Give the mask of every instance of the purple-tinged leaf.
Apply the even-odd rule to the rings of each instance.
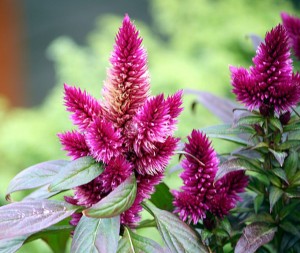
[[[201,131],[205,132],[207,134],[213,134],[228,135],[232,135],[243,134],[247,133],[254,134],[255,132],[253,128],[252,127],[244,126],[233,127],[232,124],[223,124],[221,125],[216,125],[203,128],[201,128]]]
[[[41,230],[50,226],[68,217],[74,213],[78,207],[76,207],[65,202],[52,200],[34,200],[32,201],[26,201],[18,202],[10,204],[0,207],[0,239],[16,237],[22,235],[31,234]]]
[[[71,162],[66,166],[64,170],[61,171],[54,180],[54,181],[49,187],[49,191],[59,191],[71,189],[77,186],[83,185],[91,181],[98,176],[103,172],[103,164],[96,162],[92,157],[86,156],[88,157],[82,157],[75,160]]]
[[[117,250],[119,237],[120,227],[120,217],[118,216],[110,218],[96,219],[98,218],[91,218],[83,216],[80,220],[74,232],[74,236],[72,241],[71,250],[72,253],[80,253],[84,252],[93,253],[101,253],[116,252]]]
[[[263,41],[264,43],[264,39],[259,36],[255,34],[251,34],[247,35],[247,39],[248,38],[251,40],[252,44],[254,50],[256,51],[259,46]]]
[[[119,215],[125,211],[130,208],[134,201],[136,196],[137,188],[136,180],[134,175],[132,175],[123,182],[113,191],[100,201],[94,205],[90,208],[83,211],[83,214],[86,216],[96,218],[107,218]]]
[[[172,253],[168,250],[164,250],[159,244],[152,240],[148,238],[143,237],[134,233],[131,231],[126,227],[125,226],[125,230],[123,238],[120,241],[118,247],[117,253],[137,253],[141,252],[146,253]]]
[[[242,146],[247,146],[249,145],[249,141],[243,139],[238,137],[225,135],[217,134],[207,134],[207,137],[212,138],[216,138],[228,141]]]
[[[37,164],[30,167],[22,171],[13,178],[10,183],[7,190],[6,197],[7,200],[10,199],[10,194],[14,192],[27,189],[31,189],[35,188],[51,183],[56,176],[69,162],[64,160],[52,160],[54,161],[49,161]]]
[[[257,171],[259,170],[256,166],[249,162],[243,159],[238,158],[234,158],[229,160],[228,160],[221,164],[219,167],[215,176],[214,182],[216,182],[227,174],[236,171],[244,170],[247,171]]]
[[[254,223],[250,225],[249,225],[243,230],[243,234],[240,238],[236,245],[234,253],[253,253],[260,247],[265,244],[266,244],[272,240],[277,230],[277,228],[271,228],[267,226],[263,223]]]
[[[287,156],[287,153],[285,152],[279,152],[269,148],[269,150],[274,156],[276,160],[277,160],[281,167],[283,166],[284,161]]]
[[[233,110],[238,107],[240,107],[241,106],[227,99],[221,98],[212,94],[208,92],[187,89],[185,92],[187,94],[192,94],[197,96],[197,101],[203,105],[219,118],[225,123],[232,123],[233,121]]]
[[[158,229],[166,245],[171,252],[175,252],[196,253],[194,252],[203,253],[207,253],[208,251],[194,230],[193,230],[185,223],[173,214],[167,211],[158,209],[153,205],[148,202],[147,204],[144,204],[144,206],[154,217],[156,221]]]
[[[22,236],[18,236],[13,238],[0,240],[0,252],[3,253],[13,253],[17,252],[18,249],[22,247],[22,246],[26,240],[28,236],[24,236],[26,235]]]
[[[48,187],[49,189],[49,184],[46,185],[41,187],[37,189],[28,195],[23,199],[23,201],[32,200],[36,200],[47,199],[59,193],[59,191],[53,192],[49,192]]]
[[[271,186],[270,189],[269,195],[270,209],[270,213],[271,213],[274,206],[281,197],[283,195],[283,191],[280,189],[274,186]]]

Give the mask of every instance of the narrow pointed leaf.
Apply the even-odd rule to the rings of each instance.
[[[49,187],[49,191],[60,191],[74,188],[74,187],[82,185],[87,183],[91,181],[98,176],[103,172],[103,165],[97,162],[91,157],[81,157],[69,163],[62,172],[58,174],[54,181]]]
[[[293,148],[297,148],[300,144],[300,140],[296,140],[292,139],[286,141],[280,145],[279,146],[278,148],[283,151],[283,150],[287,150]]]
[[[291,149],[290,148],[289,153],[288,157],[285,159],[284,166],[284,170],[286,173],[287,178],[290,180],[294,177],[296,170],[297,172],[298,162],[299,156],[297,151],[295,149]]]
[[[7,239],[0,240],[0,252],[3,253],[13,253],[17,252],[18,249],[21,248],[27,238],[27,236],[18,236],[18,237]]]
[[[281,167],[283,166],[284,161],[287,156],[287,153],[285,152],[280,152],[273,150],[269,148],[269,150],[274,156],[276,160],[277,160]]]
[[[205,132],[207,134],[216,134],[229,135],[233,135],[249,133],[254,134],[255,132],[253,128],[245,126],[233,127],[232,124],[221,124],[223,125],[208,126],[210,127],[201,128],[201,131]]]
[[[271,172],[277,176],[288,184],[289,184],[287,176],[285,172],[282,168],[273,168]]]
[[[193,94],[197,96],[198,100],[198,102],[205,106],[208,109],[225,123],[231,123],[233,120],[233,110],[239,106],[239,105],[234,102],[230,100],[219,97],[216,96],[210,93],[196,90],[192,90],[188,89],[184,92],[188,94]]]
[[[231,172],[242,170],[246,171],[247,170],[254,171],[258,171],[258,168],[249,162],[243,159],[238,158],[234,158],[226,161],[220,165],[216,174],[214,181],[216,182],[227,174]]]
[[[149,238],[143,237],[134,233],[131,231],[126,227],[125,226],[125,230],[123,238],[120,240],[118,248],[117,253],[137,253],[141,252],[146,253],[165,253],[164,249],[157,243]]]
[[[297,228],[297,226],[288,221],[287,221],[280,223],[280,225],[279,226],[287,232],[292,234],[297,237],[300,238],[300,235],[299,228]]]
[[[280,189],[274,186],[271,186],[270,189],[269,197],[270,207],[270,213],[271,213],[274,206],[281,197],[283,193],[284,192]]]
[[[136,180],[134,175],[129,177],[122,183],[113,191],[99,202],[94,205],[90,208],[83,211],[83,213],[85,216],[97,218],[106,218],[115,216],[120,214],[130,208],[134,201],[136,196],[137,188]]]
[[[0,207],[0,239],[9,238],[33,233],[39,231],[52,225],[68,217],[74,213],[78,207],[75,207],[65,202],[52,200],[35,200],[31,201],[26,201],[18,202],[7,205]]]
[[[290,198],[300,198],[300,188],[299,190],[296,186],[295,188],[288,189],[285,191],[285,195]]]
[[[283,132],[283,128],[281,123],[279,119],[277,118],[272,117],[271,119],[270,117],[270,124],[279,130],[280,130],[281,134]]]
[[[208,137],[212,138],[216,138],[228,141],[242,146],[247,146],[249,145],[249,141],[243,139],[238,137],[219,134],[207,134]]]
[[[83,216],[76,227],[73,238],[71,248],[71,253],[80,253],[84,252],[89,253],[101,253],[116,252],[117,250],[119,237],[120,225],[120,217],[118,216],[110,218],[99,219],[95,218],[91,218]]]
[[[37,164],[30,167],[22,171],[13,178],[10,183],[7,190],[6,197],[8,199],[10,198],[10,194],[14,192],[27,189],[31,189],[35,188],[51,183],[60,171],[64,169],[64,167],[70,162],[63,160],[52,160],[54,161],[49,161]]]
[[[187,224],[182,221],[175,215],[167,211],[158,209],[150,203],[146,203],[148,204],[144,206],[154,215],[157,225],[158,229],[166,245],[172,253],[179,253],[183,252],[188,253],[192,253],[196,252],[201,253],[207,253],[208,251],[204,245],[201,240],[197,235],[194,230],[191,229]]]
[[[264,120],[262,116],[258,115],[247,115],[249,116],[245,116],[240,118],[236,121],[234,125],[236,126],[247,125],[259,124],[260,123],[264,121],[262,120]]]
[[[256,215],[258,212],[258,211],[262,204],[264,199],[264,195],[263,194],[259,194],[255,197],[254,202],[254,208]]]
[[[272,240],[277,230],[277,228],[270,228],[262,223],[257,223],[249,225],[244,229],[243,234],[237,243],[234,253],[252,253],[256,252],[257,249],[263,245],[266,244]]]

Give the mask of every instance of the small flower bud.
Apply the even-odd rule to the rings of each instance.
[[[257,134],[257,135],[262,136],[264,135],[264,131],[262,127],[258,124],[254,124],[253,127]]]
[[[280,121],[282,125],[284,125],[288,124],[289,121],[291,117],[291,115],[290,111],[286,111],[286,112],[281,114],[279,118]]]

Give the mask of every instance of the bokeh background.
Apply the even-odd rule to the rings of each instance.
[[[61,148],[56,134],[72,128],[68,114],[63,106],[63,83],[80,86],[101,100],[101,89],[109,63],[110,52],[113,47],[114,37],[125,13],[129,14],[139,29],[148,53],[150,71],[153,95],[163,92],[170,94],[179,89],[193,89],[207,91],[223,97],[234,99],[231,93],[229,65],[249,66],[255,53],[250,37],[254,34],[264,37],[265,33],[280,22],[280,12],[284,11],[296,15],[300,16],[300,2],[296,0],[184,0],[100,0],[45,1],[35,0],[0,0],[0,205],[7,203],[4,198],[9,181],[21,170],[29,166],[46,160],[67,159]],[[191,104],[196,97],[189,95],[184,95],[185,110],[181,116],[177,135],[184,140],[193,128],[200,128],[218,123],[218,119],[200,105],[192,113]],[[44,242],[36,241],[26,246],[18,252],[52,252]],[[166,180],[170,187],[179,187],[178,173],[167,173]],[[214,142],[215,148],[220,152],[227,147],[221,143]],[[174,159],[171,166],[175,165],[178,160]]]

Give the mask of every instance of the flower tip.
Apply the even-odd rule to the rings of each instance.
[[[128,14],[129,13],[125,13],[124,17],[123,22],[130,22],[130,18]]]

